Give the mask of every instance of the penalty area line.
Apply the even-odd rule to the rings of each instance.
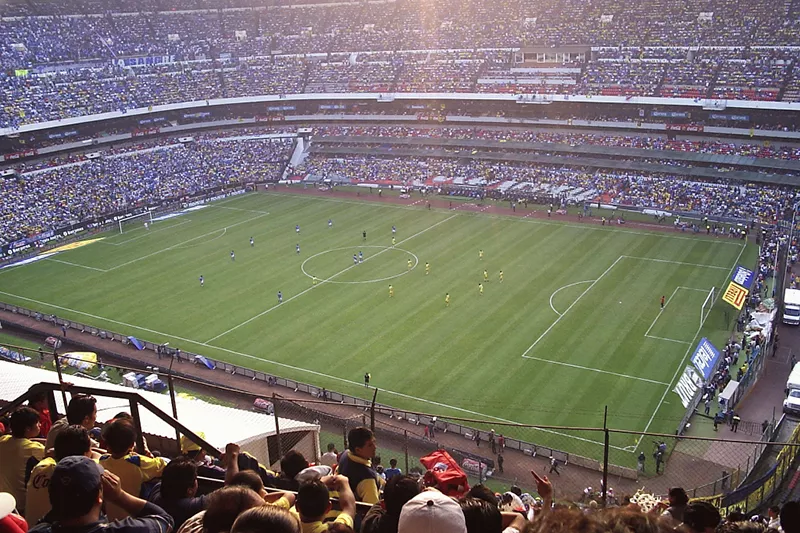
[[[181,341],[190,344],[224,352],[234,355],[266,363],[347,384],[360,387],[364,383],[361,383],[316,371],[280,362],[225,348],[178,336],[100,316],[10,293],[0,291],[0,294],[45,306],[73,313],[103,321]],[[505,423],[521,424],[518,422],[423,398],[381,388],[382,392],[394,396],[444,408]],[[598,441],[543,428],[532,428],[536,430],[600,446],[604,445],[603,441]],[[609,447],[621,451],[628,451],[621,447],[613,445]]]

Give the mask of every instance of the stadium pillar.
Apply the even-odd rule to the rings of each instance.
[[[173,419],[178,420],[176,401],[173,379],[172,368],[175,359],[173,355],[170,359],[170,363],[168,373],[168,384],[171,403]],[[180,432],[176,427],[176,441],[180,450]]]
[[[53,355],[56,369],[62,394],[63,404],[66,407],[68,404],[61,368],[58,353],[57,355],[57,350],[54,346],[53,351]]]
[[[370,408],[370,429],[374,435],[375,429],[375,407],[378,390],[376,387],[374,390],[373,397]]]
[[[272,400],[273,398],[273,413],[275,421],[275,428],[277,443],[278,453],[279,459],[283,457],[284,453],[282,444],[279,423],[279,419],[277,403],[277,394],[273,392]]]
[[[602,488],[602,503],[604,507],[607,505],[607,496],[608,474],[609,450],[609,446],[610,436],[607,424],[608,407],[605,405],[604,414],[604,420],[603,424],[604,432],[604,446]]]
[[[136,440],[136,449],[138,454],[145,455],[145,450],[143,432],[139,410],[138,401],[132,397],[130,400],[130,413],[133,419],[137,431]]]

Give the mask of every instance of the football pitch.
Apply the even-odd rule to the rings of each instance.
[[[719,295],[735,264],[754,266],[758,249],[736,240],[676,232],[660,233],[588,224],[364,202],[290,194],[256,193],[219,202],[152,224],[148,231],[141,223],[93,237],[96,241],[29,264],[0,270],[0,300],[151,341],[364,398],[372,397],[363,384],[364,372],[370,372],[381,403],[415,411],[501,422],[602,428],[604,405],[609,407],[609,426],[633,431],[673,433],[685,410],[673,388],[697,342],[703,335],[720,347],[730,330],[721,300],[701,328],[701,308],[712,286]],[[595,457],[602,452],[602,434],[561,430],[508,429],[504,433],[573,453]],[[638,435],[613,435],[614,462],[632,463]]]

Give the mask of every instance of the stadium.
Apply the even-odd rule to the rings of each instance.
[[[474,531],[633,530],[645,522],[649,531],[755,528],[800,531],[796,471],[800,378],[794,371],[800,319],[800,271],[796,271],[800,172],[800,5],[772,0],[621,3],[413,0],[306,2],[299,0],[0,0],[0,497],[14,503],[0,517],[44,529],[77,516],[45,486],[83,450],[120,481],[121,493],[104,478],[96,519],[121,528],[131,519],[180,531],[418,531],[424,527]],[[422,487],[438,488],[456,523],[412,515]],[[257,502],[231,511],[235,477],[254,473]],[[267,503],[270,516],[246,510]]]

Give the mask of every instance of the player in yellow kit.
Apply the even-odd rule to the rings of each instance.
[[[392,246],[395,246],[396,245],[396,241],[395,237],[392,237]]]
[[[502,270],[500,270],[499,273],[499,282],[502,283],[504,278],[504,275]]]
[[[446,307],[449,307],[450,303],[450,297],[449,293],[446,293],[445,300]]]
[[[489,279],[488,272],[485,268],[483,272],[484,282],[488,282]]]
[[[430,272],[430,266],[428,262],[426,262],[425,267],[425,272],[427,276]]]
[[[479,295],[482,295],[484,291],[483,284],[481,283],[480,282],[478,286],[479,290]]]
[[[479,252],[479,259],[482,260],[484,255],[484,253],[482,249],[480,249]]]
[[[312,280],[312,285],[316,285],[318,280],[315,275],[314,277],[313,275]]]
[[[392,285],[390,283],[389,288],[389,297],[392,298],[394,294],[394,290]]]
[[[409,259],[407,262],[407,269],[410,271],[412,267],[412,260]]]

